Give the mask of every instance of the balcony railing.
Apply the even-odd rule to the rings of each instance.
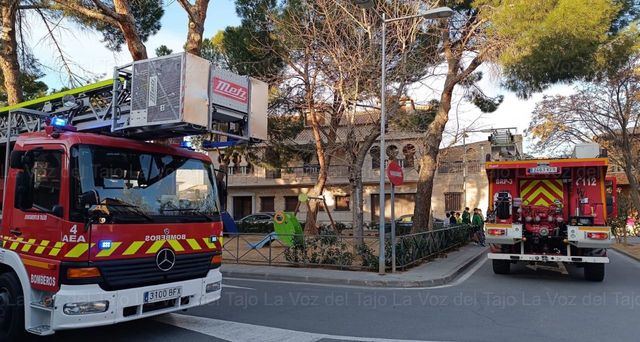
[[[452,162],[438,162],[438,173],[445,174],[455,174],[459,173],[462,174],[464,169],[464,163],[461,161],[456,161]],[[467,173],[470,174],[481,173],[484,169],[484,164],[479,161],[467,161]]]
[[[320,170],[320,166],[316,164],[310,164],[298,167],[290,167],[278,169],[265,170],[265,179],[289,179],[304,178],[306,177],[314,179],[318,177]],[[328,170],[328,177],[348,177],[349,173],[349,169],[348,166],[340,165],[331,165]]]

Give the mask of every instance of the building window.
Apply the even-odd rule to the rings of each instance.
[[[462,193],[460,192],[452,192],[448,193],[444,193],[445,201],[445,211],[447,212],[454,211],[458,211],[462,209]]]
[[[260,207],[262,212],[274,212],[275,210],[274,201],[274,197],[272,196],[268,196],[270,197],[260,197]]]
[[[403,153],[405,162],[404,163],[403,167],[409,168],[413,168],[415,164],[415,156],[416,150],[415,146],[411,144],[408,144],[403,147]]]
[[[379,169],[380,167],[380,151],[379,147],[375,146],[370,149],[371,161],[372,161],[371,165],[372,169]]]
[[[298,202],[298,197],[296,196],[286,196],[284,197],[285,203],[285,211],[288,212],[294,212],[296,209]]]
[[[349,194],[344,196],[335,196],[335,211],[349,211],[350,209],[350,198]]]
[[[275,169],[271,170],[267,169],[265,173],[265,178],[268,179],[278,179],[282,178],[282,170],[280,169]]]

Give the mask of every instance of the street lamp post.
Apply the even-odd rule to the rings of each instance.
[[[382,22],[381,66],[381,95],[380,142],[379,153],[380,162],[379,207],[379,274],[385,274],[385,176],[384,168],[386,167],[385,159],[385,138],[386,116],[386,25],[389,23],[404,20],[419,18],[429,19],[448,18],[453,14],[453,10],[447,7],[441,7],[429,10],[424,13],[420,14],[387,19],[385,11],[381,14]],[[353,0],[354,4],[364,9],[374,7],[375,3],[374,0]]]

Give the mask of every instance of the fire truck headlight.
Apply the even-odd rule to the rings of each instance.
[[[101,313],[107,311],[109,307],[109,301],[95,301],[93,302],[89,302],[69,303],[65,304],[63,308],[63,312],[67,315],[80,315],[97,313]]]
[[[210,283],[206,285],[206,293],[209,293],[217,291],[221,289],[221,282],[217,281],[219,282]]]

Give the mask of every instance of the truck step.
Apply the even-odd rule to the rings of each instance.
[[[50,327],[49,325],[39,325],[41,326],[32,327],[27,329],[27,331],[33,334],[42,336],[46,335],[50,335],[54,333],[53,332]]]
[[[32,302],[31,304],[30,302],[30,307],[33,308],[46,311],[52,312],[53,310],[54,309],[50,306],[46,306],[44,303],[40,302]]]

